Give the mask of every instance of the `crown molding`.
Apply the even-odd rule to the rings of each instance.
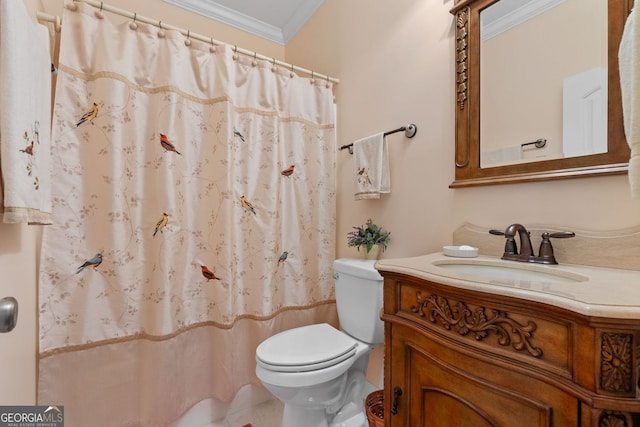
[[[323,2],[323,0],[310,0],[300,1],[295,10],[291,10],[291,15],[281,28],[277,26],[255,18],[210,0],[162,0],[168,3],[212,19],[241,30],[285,46],[304,25],[309,18],[313,15]]]
[[[283,35],[283,31],[277,27],[213,2],[204,0],[162,0],[168,3],[207,17],[236,28],[285,46],[285,39]]]
[[[484,41],[496,36],[512,28],[565,2],[567,0],[538,0],[531,1],[488,22],[481,23],[481,39]],[[492,7],[501,6],[499,3]]]

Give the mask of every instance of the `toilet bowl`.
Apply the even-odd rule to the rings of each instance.
[[[361,427],[365,426],[361,408],[362,403],[358,404],[365,380],[365,373],[370,346],[358,341],[328,324],[316,324],[288,330],[274,336],[262,343],[256,351],[256,374],[268,390],[284,403],[283,427],[303,426],[308,427]],[[333,422],[337,412],[345,406],[347,411],[342,411],[339,422]]]
[[[334,277],[336,281],[336,301],[339,317],[343,331],[325,323],[305,326],[284,331],[267,339],[259,345],[256,351],[256,375],[270,392],[284,403],[283,427],[363,427],[367,425],[363,407],[364,391],[367,386],[365,375],[367,369],[369,353],[372,347],[383,341],[383,324],[379,316],[382,305],[382,278],[373,267],[375,261],[342,259],[334,261]]]

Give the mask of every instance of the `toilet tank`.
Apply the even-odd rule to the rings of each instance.
[[[383,278],[374,267],[375,260],[353,259],[339,259],[334,261],[334,271],[336,304],[341,328],[351,336],[365,343],[374,344],[382,343],[384,339],[384,324],[380,317],[383,301]]]

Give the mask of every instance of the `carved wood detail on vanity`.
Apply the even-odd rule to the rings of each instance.
[[[600,363],[599,392],[614,395],[625,397],[635,397],[635,392],[637,385],[634,380],[637,363],[633,356],[633,350],[635,346],[633,334],[602,332],[600,336]]]
[[[511,346],[518,351],[525,351],[534,357],[541,357],[543,353],[542,349],[532,344],[533,334],[537,327],[535,322],[530,320],[524,325],[509,317],[508,313],[501,310],[478,306],[472,309],[468,303],[461,301],[456,302],[452,307],[446,297],[434,294],[424,297],[421,291],[416,291],[416,303],[411,307],[411,311],[422,317],[427,317],[433,323],[438,323],[447,330],[453,329],[461,335],[473,334],[477,341],[481,341],[491,334],[498,336],[497,343],[502,346]]]
[[[570,323],[552,316],[539,316],[535,309],[523,310],[517,309],[506,300],[490,295],[480,299],[465,293],[454,292],[433,282],[423,282],[429,286],[423,286],[411,279],[397,281],[395,286],[397,301],[396,315],[437,333],[449,340],[465,342],[468,346],[484,350],[489,353],[498,352],[503,357],[524,360],[535,360],[535,364],[554,371],[559,375],[570,378],[573,370],[573,360],[568,356],[572,346],[571,327]]]
[[[606,410],[602,411],[598,419],[598,427],[632,427],[633,423],[630,414],[625,413],[616,411],[610,411]]]

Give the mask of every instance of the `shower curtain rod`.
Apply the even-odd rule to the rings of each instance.
[[[255,59],[265,60],[290,70],[311,75],[311,79],[316,78],[329,81],[338,85],[339,79],[322,74],[272,58],[230,44],[177,27],[172,25],[166,24],[161,21],[152,19],[135,13],[99,2],[91,0],[74,0],[74,4],[76,1],[86,3],[103,11],[106,11],[138,21],[153,25],[164,30],[174,30],[179,32],[188,38],[192,38],[215,45],[232,47],[235,53],[240,53]],[[37,11],[37,19],[40,20],[54,23],[58,32],[62,24],[60,17]]]

